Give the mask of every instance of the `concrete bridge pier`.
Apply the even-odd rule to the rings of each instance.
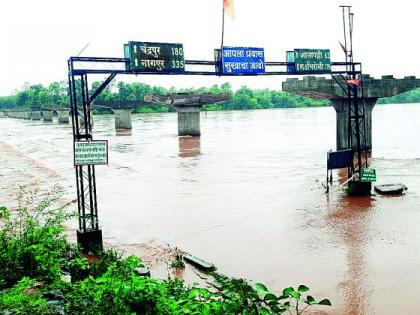
[[[65,110],[56,110],[58,117],[58,123],[69,123],[69,110],[67,109]]]
[[[348,149],[348,133],[349,113],[350,105],[348,99],[342,98],[338,99],[331,99],[331,102],[336,112],[336,146],[337,150],[343,150]],[[372,151],[372,111],[376,103],[378,98],[372,97],[374,98],[365,98],[363,103],[365,116],[364,123],[359,126],[362,128],[362,134],[366,134],[366,145],[361,138],[361,149],[363,150]],[[353,145],[353,149],[356,149],[356,140],[354,137],[352,140]],[[363,106],[360,103],[359,106]]]
[[[131,130],[132,128],[132,124],[131,113],[132,109],[118,109],[112,108],[113,114],[114,112],[115,125],[115,129],[118,130],[122,130],[120,129],[127,130]]]
[[[31,112],[29,111],[25,111],[24,113],[24,117],[22,117],[26,120],[30,120],[31,118]]]
[[[79,110],[78,113],[78,122],[79,126],[84,126],[85,123],[84,114],[82,110]],[[93,116],[92,112],[90,112],[90,119],[92,127],[93,128],[94,123]]]
[[[203,104],[198,104],[196,105],[173,105],[173,106],[177,112],[178,118],[178,136],[201,136],[200,127],[200,112]]]
[[[32,111],[32,112],[31,116],[32,120],[41,120],[41,111]]]
[[[42,117],[44,122],[52,122],[53,120],[53,112],[51,111],[42,111]]]

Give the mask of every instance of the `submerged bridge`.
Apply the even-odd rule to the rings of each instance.
[[[152,104],[157,104],[174,108],[178,115],[178,135],[183,136],[187,135],[192,136],[200,136],[200,112],[202,107],[206,104],[210,104],[222,102],[228,100],[231,96],[227,93],[222,93],[215,95],[208,93],[199,94],[191,93],[174,93],[163,95],[151,94],[145,95],[144,100],[112,101],[97,101],[92,104],[91,108],[107,108],[113,111],[115,122],[115,126],[116,130],[128,130],[132,129],[132,120],[131,115],[132,111],[138,108]],[[7,117],[32,120],[42,120],[46,122],[52,122],[54,116],[58,116],[58,123],[69,123],[70,108],[49,106],[51,107],[34,107],[27,109],[9,109],[0,111],[0,116]],[[83,113],[80,112],[78,116],[78,122],[81,126],[85,123]]]
[[[70,108],[66,107],[45,107],[40,106],[34,107],[21,109],[13,108],[0,110],[0,117],[8,117],[21,119],[32,120],[42,120],[46,122],[53,122],[53,116],[58,117],[58,123],[69,123]]]
[[[300,80],[296,78],[288,78],[282,85],[283,91],[307,97],[318,99],[326,99],[330,100],[336,112],[336,144],[337,150],[341,150],[348,149],[350,106],[348,98],[345,91],[347,85],[346,78],[342,76],[334,76],[331,80],[324,77],[306,76]],[[379,79],[372,78],[367,73],[358,77],[360,81],[360,87],[363,91],[362,104],[365,116],[365,123],[361,125],[362,131],[366,136],[366,143],[362,144],[364,150],[372,151],[372,111],[379,97],[380,98],[394,96],[420,87],[420,79],[413,76],[407,76],[402,79],[397,79],[390,75],[383,76]],[[356,140],[351,142],[355,144]]]

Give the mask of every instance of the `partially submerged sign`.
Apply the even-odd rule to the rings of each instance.
[[[360,180],[363,182],[375,182],[376,180],[376,173],[375,169],[369,168],[363,168],[361,169],[361,173]]]
[[[222,47],[222,67],[223,73],[228,74],[254,74],[265,72],[265,65],[264,48],[238,47]]]
[[[130,59],[130,70],[142,72],[170,73],[177,72],[185,72],[185,65],[183,45],[179,43],[164,43],[142,42],[137,42],[131,41],[124,46],[124,51],[125,57]]]
[[[74,142],[74,163],[76,166],[81,165],[104,165],[108,164],[108,140],[92,140],[90,141],[78,141]]]
[[[347,149],[349,150],[344,150],[333,152],[328,152],[327,155],[327,170],[336,169],[351,167],[352,165],[354,153],[352,149]]]
[[[295,57],[294,55],[295,63],[295,69],[297,73],[305,73],[309,74],[314,73],[328,73],[331,71],[331,67],[330,50],[328,49],[295,49],[294,51]]]

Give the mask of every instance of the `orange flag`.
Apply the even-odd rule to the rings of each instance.
[[[352,80],[347,80],[347,84],[350,85],[354,85],[359,86],[360,84],[360,80],[356,79],[350,79]]]
[[[224,11],[226,12],[229,17],[233,19],[235,18],[234,5],[234,0],[223,0]]]

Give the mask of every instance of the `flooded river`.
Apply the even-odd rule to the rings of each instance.
[[[326,151],[335,148],[335,111],[331,108],[283,109],[252,111],[210,112],[201,114],[201,138],[178,138],[176,114],[134,114],[132,134],[115,132],[113,116],[95,116],[94,138],[110,140],[109,166],[96,166],[99,218],[105,241],[131,248],[145,242],[154,245],[170,244],[214,263],[222,273],[264,283],[277,293],[286,286],[306,284],[316,298],[331,298],[333,308],[324,307],[328,314],[420,314],[420,302],[417,297],[420,291],[420,148],[420,104],[404,105],[378,105],[373,112],[373,146],[372,165],[377,171],[378,183],[403,182],[408,188],[407,195],[400,197],[375,196],[349,199],[339,190],[325,195]],[[76,199],[75,177],[73,167],[71,126],[0,117],[0,146],[2,167],[0,173],[0,203],[13,206],[18,183],[47,189],[58,183],[68,198]],[[336,188],[339,174],[334,173]]]

